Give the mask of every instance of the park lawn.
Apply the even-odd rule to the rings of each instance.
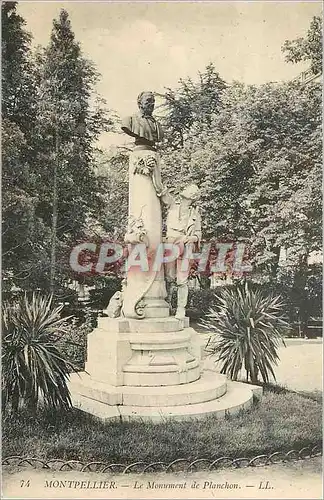
[[[47,459],[80,460],[84,462],[96,461],[129,463],[137,461],[151,462],[156,461],[169,462],[178,458],[217,458],[222,456],[239,457],[252,457],[260,454],[297,449],[320,442],[322,431],[322,407],[319,395],[312,397],[312,393],[299,394],[271,388],[265,390],[261,403],[256,402],[252,408],[235,416],[221,419],[211,416],[200,421],[178,422],[166,421],[160,424],[141,422],[103,422],[92,416],[72,408],[66,413],[60,412],[56,415],[44,411],[32,416],[23,411],[15,417],[3,416],[3,457],[16,455]]]

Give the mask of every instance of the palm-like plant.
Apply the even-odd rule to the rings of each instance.
[[[207,346],[207,351],[217,356],[216,361],[220,362],[221,373],[229,375],[232,380],[237,380],[240,371],[245,368],[247,382],[250,378],[252,383],[257,383],[259,372],[264,382],[269,382],[270,374],[275,379],[273,365],[276,365],[279,358],[277,351],[283,340],[283,334],[287,331],[288,327],[283,315],[283,303],[280,296],[264,295],[261,290],[253,290],[247,281],[243,286],[238,286],[230,290],[225,289],[216,297],[216,308],[211,308],[206,320],[202,320],[202,326],[214,332]]]
[[[64,359],[55,345],[66,332],[68,318],[61,318],[60,313],[63,306],[53,307],[52,302],[52,297],[43,297],[34,293],[30,300],[26,296],[13,304],[5,303],[3,307],[3,318],[2,367],[3,404],[16,410],[24,404],[32,408],[36,408],[41,399],[47,407],[54,408],[67,408],[72,404],[67,384],[68,374],[74,368]]]

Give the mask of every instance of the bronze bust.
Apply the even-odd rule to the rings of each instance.
[[[161,126],[152,115],[155,103],[155,98],[152,92],[145,91],[140,93],[137,99],[139,109],[139,113],[132,116],[127,117],[123,120],[121,128],[127,134],[135,138],[135,146],[146,146],[154,149],[157,142],[161,142],[163,138],[163,131]]]

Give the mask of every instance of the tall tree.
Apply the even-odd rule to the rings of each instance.
[[[204,238],[232,239],[238,236],[243,237],[250,234],[250,227],[246,222],[247,213],[244,206],[249,178],[253,175],[252,157],[257,154],[259,146],[258,138],[252,136],[251,131],[253,125],[246,120],[243,125],[244,118],[240,110],[244,86],[240,84],[236,84],[223,91],[217,112],[211,113],[209,117],[209,123],[201,124],[198,132],[189,136],[182,149],[170,152],[164,156],[165,165],[163,171],[165,181],[171,187],[176,185],[179,191],[187,182],[197,182],[201,189],[201,207]]]
[[[67,12],[62,11],[59,20],[54,20],[50,43],[46,49],[39,49],[35,55],[31,54],[29,45],[31,37],[25,30],[25,21],[16,13],[16,3],[6,1],[2,6],[3,43],[2,47],[3,83],[2,159],[3,169],[3,271],[10,289],[13,283],[24,289],[48,287],[50,283],[58,285],[69,277],[68,257],[72,246],[84,234],[83,230],[90,215],[97,217],[104,209],[100,178],[94,172],[95,143],[100,133],[110,125],[102,102],[95,92],[95,85],[99,77],[92,63],[84,58],[72,31]]]
[[[33,98],[35,95],[35,88],[34,81],[32,77],[32,67],[30,49],[31,35],[25,29],[25,21],[16,11],[17,2],[2,2],[2,116],[12,122],[17,124],[23,133],[29,132],[32,118],[35,118],[35,112]]]
[[[291,41],[287,40],[283,46],[282,50],[285,53],[287,62],[297,63],[303,61],[309,61],[311,71],[316,75],[322,72],[322,61],[323,39],[322,18],[318,16],[314,16],[310,24],[306,37],[300,37]]]
[[[165,155],[164,177],[171,187],[176,184],[179,190],[185,183],[195,181],[201,186],[202,204],[203,234],[204,238],[233,239],[249,238],[253,254],[253,260],[257,274],[254,278],[260,281],[287,286],[297,299],[299,319],[306,323],[308,293],[307,288],[309,270],[307,262],[311,252],[321,247],[321,85],[313,82],[306,86],[293,82],[284,84],[266,84],[259,87],[234,84],[223,92],[220,111],[211,116],[211,124],[201,128],[197,136],[188,138],[183,148]],[[285,247],[289,255],[285,265],[279,267],[279,254]]]
[[[42,201],[38,208],[46,223],[51,226],[52,237],[51,244],[50,283],[54,287],[58,258],[57,254],[68,252],[75,241],[81,235],[87,216],[97,214],[100,207],[100,186],[93,168],[95,142],[101,132],[110,125],[100,101],[96,97],[94,89],[99,76],[92,63],[83,57],[80,46],[76,41],[67,12],[62,10],[58,20],[54,20],[50,43],[44,51],[38,54],[38,63],[39,69],[38,78],[39,98],[37,131],[39,172],[43,189]]]
[[[168,147],[174,148],[183,147],[185,139],[192,135],[196,135],[200,126],[210,124],[211,116],[219,111],[221,103],[221,95],[226,86],[225,82],[216,71],[214,66],[211,62],[201,74],[199,72],[197,82],[190,79],[180,79],[178,88],[173,90],[168,88],[164,96],[165,102],[161,119],[166,131]]]
[[[4,284],[10,288],[14,284],[22,287],[26,279],[30,278],[32,269],[39,267],[42,256],[42,243],[46,241],[47,233],[43,223],[36,215],[37,199],[35,183],[36,177],[34,170],[32,137],[36,116],[36,88],[34,76],[34,68],[30,48],[31,35],[26,31],[24,19],[16,13],[16,2],[2,2],[2,13],[2,183],[3,189],[2,212],[2,259]]]

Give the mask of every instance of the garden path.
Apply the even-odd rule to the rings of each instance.
[[[280,360],[274,370],[276,375],[277,384],[287,387],[289,389],[297,391],[323,391],[323,346],[322,339],[286,339],[286,347],[280,347],[278,352]],[[205,366],[212,366],[213,362],[211,358],[207,358],[205,362]],[[202,336],[206,342],[209,334]]]

